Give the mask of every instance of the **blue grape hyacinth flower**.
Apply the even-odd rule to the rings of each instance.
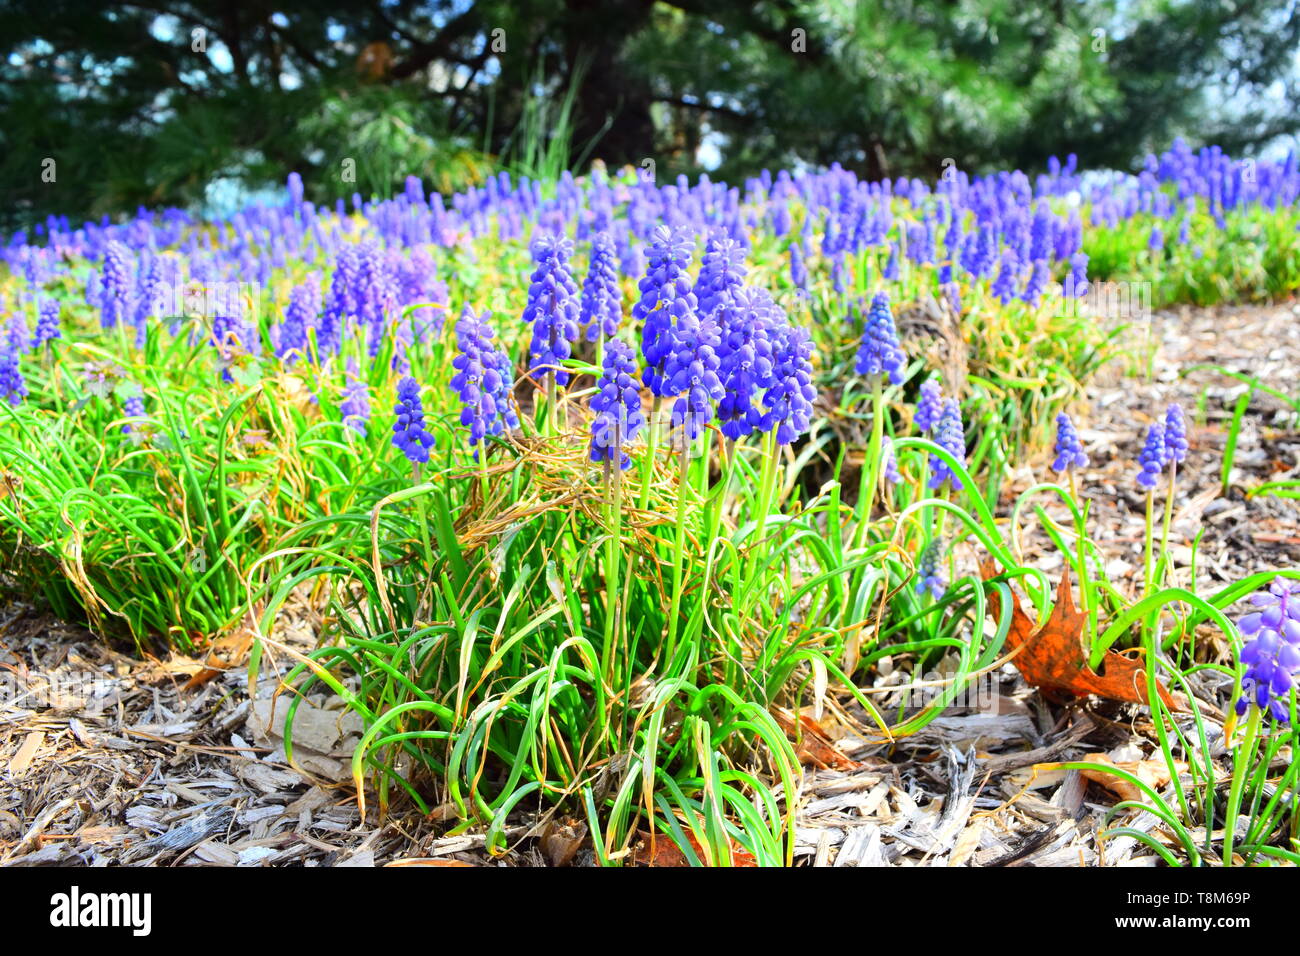
[[[572,355],[572,343],[578,339],[579,293],[567,263],[573,244],[566,238],[542,234],[533,239],[531,250],[536,266],[532,275],[523,320],[533,328],[530,352],[530,374],[553,374],[556,384],[566,385],[570,374],[559,365]]]
[[[419,383],[413,377],[406,377],[399,383],[397,391],[398,401],[394,409],[396,420],[393,427],[393,444],[413,463],[423,463],[429,461],[429,449],[435,445],[433,437],[425,430]]]
[[[643,322],[641,348],[644,364],[643,381],[659,397],[674,394],[669,388],[664,366],[674,348],[673,330],[676,323],[697,313],[698,303],[687,272],[695,244],[687,231],[660,226],[655,229],[647,254],[646,273],[639,283],[640,298],[633,308],[633,319]]]
[[[928,590],[935,600],[941,599],[946,592],[947,582],[940,569],[939,564],[942,552],[942,540],[934,539],[927,544],[919,556],[917,569],[918,577],[916,593],[921,595]]]
[[[762,417],[762,431],[769,431],[775,428],[775,439],[778,445],[790,445],[810,427],[816,390],[812,383],[812,369],[811,358],[813,345],[809,332],[801,327],[783,323],[776,333],[773,349],[773,384],[765,393],[763,400],[766,411]]]
[[[720,359],[717,353],[721,343],[720,328],[711,318],[702,322],[693,310],[679,317],[671,332],[672,348],[664,364],[663,379],[663,395],[679,395],[670,414],[672,427],[683,427],[686,440],[692,441],[699,436],[704,426],[713,416],[712,403],[722,399],[725,393],[719,375]]]
[[[1251,596],[1250,600],[1253,610],[1239,620],[1238,627],[1242,634],[1253,637],[1267,630],[1278,631],[1289,641],[1300,642],[1300,581],[1287,578],[1277,578],[1269,586],[1268,591],[1261,591]]]
[[[1144,446],[1139,456],[1140,471],[1136,478],[1136,483],[1142,488],[1150,492],[1157,486],[1165,461],[1164,423],[1157,421],[1150,426]]]
[[[1180,463],[1185,460],[1189,449],[1186,422],[1182,407],[1176,403],[1168,405],[1164,425],[1164,464]]]
[[[894,320],[888,294],[882,291],[876,293],[871,303],[855,368],[858,375],[887,375],[891,383],[897,385],[902,383],[905,361]]]
[[[965,462],[965,438],[960,407],[955,399],[948,399],[945,403],[937,428],[934,440],[939,446],[950,453],[959,461]],[[950,481],[954,490],[962,490],[963,484],[960,479],[944,460],[936,455],[930,455],[930,463],[931,475],[928,482],[929,489],[937,489],[946,481]]]
[[[147,413],[142,395],[133,395],[128,397],[123,401],[122,410],[124,417],[133,418],[144,417]],[[129,423],[123,425],[121,429],[124,434],[131,434],[135,428]]]
[[[617,251],[612,238],[605,232],[598,232],[593,238],[588,272],[582,287],[579,317],[579,323],[586,328],[586,340],[593,343],[602,336],[609,338],[617,334],[619,323],[622,317],[621,294],[618,279]]]
[[[61,333],[59,321],[60,307],[58,300],[51,298],[46,298],[39,304],[38,319],[33,337],[33,348],[38,348],[42,345],[56,338],[61,338]]]
[[[349,359],[346,377],[339,408],[344,425],[364,437],[368,432],[368,423],[371,412],[368,385],[360,379],[356,359]]]
[[[1073,469],[1086,467],[1090,461],[1082,448],[1079,437],[1071,420],[1067,414],[1061,413],[1056,417],[1057,431],[1054,451],[1056,456],[1052,466],[1053,470],[1059,472],[1067,472]]]
[[[934,428],[938,423],[943,411],[944,401],[939,383],[933,379],[928,379],[920,387],[920,398],[917,405],[914,421],[915,426],[922,432],[927,432]]]
[[[891,484],[898,484],[901,480],[901,474],[899,470],[897,458],[890,436],[884,436],[882,447],[882,477]]]
[[[467,304],[457,325],[456,336],[458,353],[452,363],[456,371],[449,384],[463,404],[459,422],[470,429],[470,445],[481,445],[487,435],[498,435],[519,425],[512,401],[513,367],[509,357],[493,344],[494,333],[487,321],[489,312],[477,316]]]
[[[613,461],[617,458],[620,470],[630,467],[631,459],[627,452],[645,424],[645,417],[642,408],[632,348],[620,340],[612,339],[606,344],[602,374],[597,384],[597,393],[591,402],[591,410],[596,413],[592,425],[590,455],[592,462]]]
[[[10,323],[8,330],[0,334],[0,399],[7,400],[10,405],[17,406],[27,397],[28,390],[20,368],[20,355],[24,350],[26,334],[16,316]]]
[[[721,333],[719,374],[725,393],[717,406],[721,433],[732,442],[762,429],[762,413],[758,405],[764,391],[774,384],[773,333],[777,308],[764,289],[743,288],[733,292],[729,301],[722,304],[714,314],[720,321]]]
[[[1239,661],[1247,666],[1242,679],[1242,692],[1236,704],[1236,713],[1241,717],[1252,705],[1267,713],[1280,723],[1289,723],[1288,697],[1296,685],[1297,674],[1300,670],[1300,644],[1286,639],[1281,633],[1271,630],[1263,630],[1244,646],[1239,656]]]
[[[710,316],[721,306],[730,302],[743,286],[747,270],[745,262],[745,250],[737,241],[722,233],[716,233],[708,241],[699,274],[693,288],[701,316]]]

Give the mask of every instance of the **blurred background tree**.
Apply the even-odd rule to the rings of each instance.
[[[397,190],[408,172],[447,192],[481,180],[494,168],[549,175],[599,158],[614,166],[654,159],[659,177],[703,171],[734,180],[764,168],[839,162],[868,176],[939,175],[947,158],[966,170],[1041,167],[1047,157],[1074,151],[1085,164],[1130,169],[1144,152],[1165,147],[1176,135],[1246,153],[1286,139],[1300,128],[1295,69],[1300,30],[1297,0],[829,0],[762,0],[749,4],[695,0],[401,0],[281,2],[274,0],[154,0],[150,2],[7,0],[0,12],[0,225],[11,227],[54,213],[93,218],[166,203],[200,209],[229,204],[301,171],[314,201]],[[341,176],[345,158],[355,161],[355,182]]]

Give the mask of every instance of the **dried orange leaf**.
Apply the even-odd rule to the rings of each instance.
[[[1019,652],[1012,661],[1028,683],[1050,694],[1067,694],[1078,697],[1094,694],[1114,700],[1148,704],[1145,661],[1107,649],[1100,670],[1094,671],[1088,664],[1083,639],[1086,616],[1075,609],[1069,576],[1067,571],[1061,578],[1056,602],[1046,622],[1036,628],[1021,606],[1018,596],[1012,591],[1012,618],[1007,639],[1008,649]],[[1186,712],[1186,699],[1157,683],[1157,691],[1162,701],[1173,711]],[[986,561],[981,570],[985,581],[999,573],[995,562]],[[998,602],[991,602],[989,608],[996,624],[1000,611]]]

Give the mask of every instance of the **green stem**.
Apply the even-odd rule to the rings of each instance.
[[[546,416],[546,433],[548,437],[556,434],[557,417],[556,412],[556,393],[557,389],[555,375],[553,371],[547,374],[546,387],[546,401],[547,405]]]
[[[647,430],[648,434],[646,454],[642,462],[641,477],[641,484],[638,505],[639,510],[645,510],[649,504],[650,489],[653,478],[657,444],[661,406],[661,396],[655,394],[652,404],[652,410]]]
[[[604,464],[607,515],[610,531],[606,547],[606,601],[602,671],[605,681],[612,686],[614,650],[618,628],[620,598],[619,579],[619,565],[621,541],[621,469],[607,458]]]
[[[668,623],[668,632],[665,661],[666,665],[672,661],[675,650],[678,627],[678,618],[682,592],[683,560],[686,504],[689,493],[689,484],[688,475],[690,456],[689,444],[683,431],[676,517],[676,530],[673,557],[672,595]]]
[[[1144,585],[1142,595],[1144,599],[1152,593],[1154,568],[1154,489],[1147,491],[1145,515],[1144,550]],[[1158,609],[1144,620],[1142,625],[1143,637],[1153,628],[1153,622],[1158,615]]]
[[[872,390],[872,418],[871,431],[866,458],[863,465],[859,490],[859,509],[858,520],[852,543],[852,550],[858,550],[864,542],[867,528],[870,523],[878,481],[879,460],[883,441],[883,377],[875,374]]]
[[[1095,622],[1091,619],[1089,611],[1090,601],[1086,560],[1086,529],[1084,524],[1083,511],[1079,508],[1076,524],[1076,542],[1080,597],[1080,611],[1084,617],[1091,637],[1095,631]],[[1078,503],[1077,483],[1074,468],[1069,468],[1068,477],[1070,495],[1077,507]],[[1089,649],[1092,643],[1089,639]]]
[[[425,495],[419,495],[416,500],[419,529],[426,561],[426,569],[432,569],[434,562],[428,528],[428,522]],[[419,485],[421,481],[419,463],[413,463],[413,470],[414,484]]]
[[[1222,862],[1224,866],[1231,866],[1236,822],[1241,803],[1242,791],[1246,768],[1254,751],[1262,716],[1261,709],[1252,704],[1244,738],[1236,754],[1226,813]]]
[[[1169,541],[1177,470],[1177,461],[1170,461],[1169,480],[1163,522],[1161,552],[1162,556],[1168,556]],[[1169,564],[1166,560],[1166,569]]]

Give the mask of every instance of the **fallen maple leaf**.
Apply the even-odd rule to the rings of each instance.
[[[1027,682],[1050,694],[1066,693],[1078,697],[1093,694],[1115,700],[1147,704],[1147,682],[1144,661],[1107,649],[1098,672],[1088,665],[1082,638],[1086,616],[1075,609],[1068,570],[1062,575],[1055,604],[1046,622],[1036,629],[1012,590],[1012,617],[1006,643],[1015,654],[1013,662]],[[1186,699],[1156,682],[1157,691],[1162,701],[1173,711],[1186,712]],[[986,581],[999,573],[996,564],[990,560],[981,565],[982,576]],[[990,602],[989,611],[997,624],[999,612],[998,602]]]
[[[639,840],[632,852],[631,861],[634,866],[665,867],[685,867],[689,865],[686,856],[678,846],[667,836],[660,834],[653,838],[649,832],[639,830]],[[757,867],[757,862],[751,853],[733,846],[731,850],[732,863],[733,867]],[[708,859],[699,842],[691,832],[685,831],[685,836],[700,861]]]
[[[794,739],[796,755],[802,764],[811,764],[821,769],[855,770],[859,767],[859,763],[851,759],[832,743],[819,724],[806,714],[800,714],[796,725],[794,712],[778,707],[773,707],[772,714],[777,723],[787,735]]]
[[[385,867],[475,867],[475,864],[454,859],[436,858],[409,858],[385,863]]]

